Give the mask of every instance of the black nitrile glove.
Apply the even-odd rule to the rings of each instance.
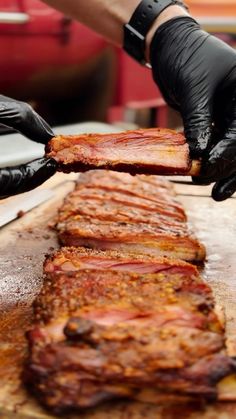
[[[159,27],[152,41],[150,53],[154,79],[159,87],[167,103],[181,113],[183,119],[185,134],[190,147],[192,157],[202,158],[202,170],[201,177],[196,179],[197,183],[204,184],[215,183],[212,193],[214,199],[220,201],[230,197],[236,190],[236,53],[234,49],[215,37],[202,30],[196,21],[189,17],[178,17],[168,21]]]
[[[17,131],[34,141],[45,144],[54,136],[53,132],[47,123],[26,103],[14,100],[10,98],[0,95],[0,123]],[[0,199],[28,191],[38,186],[45,181],[55,173],[57,166],[54,160],[46,158],[41,158],[25,164],[8,168],[0,169]],[[1,146],[1,136],[0,138],[0,148]]]

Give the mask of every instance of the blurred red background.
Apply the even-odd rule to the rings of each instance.
[[[142,67],[131,59],[122,51],[111,47],[100,37],[79,23],[71,20],[37,0],[2,0],[0,4],[0,93],[30,102],[52,125],[92,119],[113,121],[124,118],[124,107],[132,110],[160,105],[162,111],[162,101],[156,102],[160,95],[152,80],[150,70]],[[193,16],[200,20],[206,29],[215,32],[229,43],[234,45],[236,29],[236,0],[187,0]]]

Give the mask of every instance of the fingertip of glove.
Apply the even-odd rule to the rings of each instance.
[[[54,136],[55,138],[55,133],[53,132],[51,128],[47,129],[47,131],[48,137],[47,142],[53,138]]]
[[[45,120],[43,120],[43,124],[46,131],[48,135],[48,137],[47,141],[55,136],[55,134],[50,126]]]
[[[212,189],[212,193],[211,195],[214,201],[219,202],[221,202],[229,198],[230,198],[231,194],[222,194],[218,192],[220,191],[214,190],[214,188]]]
[[[57,170],[58,165],[56,161],[55,160],[50,158],[46,158],[45,161],[45,166],[47,169],[48,170],[52,172],[53,173],[55,173]]]
[[[36,139],[34,139],[34,141],[45,145],[52,139],[55,135],[51,129],[51,128],[44,126],[43,132],[41,126]]]
[[[47,158],[44,158],[46,165],[48,165],[48,167],[57,167],[58,165],[58,164],[55,159],[49,158],[45,157]]]
[[[213,188],[212,190],[212,194],[211,194],[214,201],[219,202],[225,201],[226,200],[232,197],[232,196],[236,191],[236,185],[233,186],[235,187],[227,187],[227,185],[219,185],[216,183]]]

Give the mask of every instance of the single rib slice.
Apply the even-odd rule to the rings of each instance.
[[[161,198],[165,200],[169,200],[176,196],[173,184],[161,176],[141,175],[131,176],[131,174],[115,172],[104,170],[98,171],[93,170],[81,174],[76,185],[76,189],[78,189],[82,186],[88,188],[101,188],[109,191],[126,193],[150,200],[155,202],[157,200]]]
[[[214,312],[214,303],[210,288],[197,275],[189,277],[187,265],[183,264],[183,269],[179,268],[179,272],[165,270],[154,274],[140,274],[117,271],[87,270],[71,273],[57,273],[54,277],[50,274],[34,306],[37,323],[29,335],[31,348],[30,353],[30,361],[27,367],[26,379],[34,388],[43,403],[55,411],[60,412],[68,408],[87,407],[114,397],[126,397],[139,398],[142,391],[151,387],[152,391],[191,396],[216,397],[216,385],[220,379],[234,370],[233,362],[226,356],[225,351],[222,325]]]
[[[160,225],[165,224],[176,226],[181,226],[185,218],[185,216],[180,205],[170,203],[165,206],[165,203],[160,201],[155,203],[146,201],[141,198],[135,198],[135,206],[134,204],[134,196],[126,196],[118,192],[108,192],[103,190],[82,188],[68,195],[59,211],[58,221],[63,221],[74,215],[96,218],[105,221],[120,221],[138,223],[138,222],[156,224]]]
[[[121,208],[127,213],[131,212],[131,219],[134,213],[142,214],[142,217],[146,217],[145,222],[149,216],[156,220],[160,216],[171,217],[171,223],[176,220],[183,221],[187,219],[182,206],[176,199],[173,186],[162,177],[138,175],[134,177],[128,174],[119,173],[108,171],[90,171],[80,176],[74,192],[69,194],[60,210],[60,215],[69,216],[86,210],[89,205],[104,207],[110,205],[113,209],[113,213],[117,206],[116,214]],[[83,206],[81,201],[83,199]]]
[[[55,159],[59,165],[59,170],[66,172],[74,171],[77,172],[93,169],[105,169],[128,172],[134,174],[140,173],[155,174],[187,174],[191,168],[192,163],[189,157],[189,148],[183,135],[171,130],[154,128],[152,129],[142,129],[112,134],[87,134],[75,136],[58,136],[53,138],[46,146],[46,156]]]
[[[164,272],[171,275],[174,274],[187,277],[198,281],[199,277],[197,268],[190,264],[180,260],[170,259],[164,257],[154,258],[146,256],[125,253],[114,251],[105,251],[90,249],[82,247],[64,247],[55,252],[47,257],[44,264],[44,272],[48,277],[58,273],[67,273],[87,269],[93,269],[125,271],[133,272],[141,274],[150,273]]]
[[[133,195],[119,192],[115,191],[107,191],[101,188],[90,188],[84,187],[76,190],[66,198],[65,202],[70,204],[72,209],[74,213],[77,207],[78,209],[80,205],[75,202],[81,198],[83,201],[83,206],[85,206],[87,201],[94,200],[100,205],[102,204],[104,205],[109,202],[114,203],[114,207],[117,204],[121,204],[124,208],[127,207],[127,212],[129,209],[131,213],[133,208],[140,209],[146,211],[147,214],[153,213],[153,212],[159,215],[167,216],[174,220],[178,220],[182,221],[186,220],[186,216],[184,213],[182,206],[174,201],[167,202],[167,200],[159,199],[157,198],[155,202],[152,200]],[[62,212],[64,208],[64,204],[59,211]],[[158,194],[158,189],[155,193]],[[67,206],[67,210],[70,208]]]
[[[205,257],[205,249],[194,236],[190,235],[186,225],[184,223],[180,226],[157,225],[153,224],[125,222],[108,222],[95,219],[75,215],[62,222],[58,222],[57,226],[59,237],[63,245],[70,246],[82,246],[105,250],[115,250],[153,256],[164,256],[173,257],[189,261],[202,261]]]

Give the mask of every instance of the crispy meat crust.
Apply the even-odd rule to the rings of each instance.
[[[105,331],[100,327],[94,326],[93,331],[83,343],[83,338],[77,343],[71,340],[48,344],[44,347],[36,344],[36,337],[42,342],[45,329],[35,329],[31,334],[30,339],[34,341],[34,347],[32,355],[32,362],[29,367],[26,378],[33,386],[42,402],[56,413],[61,413],[69,408],[80,408],[94,406],[102,401],[121,397],[138,398],[138,393],[143,389],[151,388],[168,395],[172,393],[182,396],[191,396],[209,398],[216,398],[216,383],[226,375],[231,373],[233,369],[232,361],[223,352],[219,351],[221,344],[216,335],[194,329],[164,327],[160,330],[155,327],[150,336],[146,331],[151,329],[146,322],[138,331],[138,336],[143,336],[142,340],[138,338],[133,327],[123,329],[117,328],[115,336],[110,327]],[[163,354],[166,350],[166,343],[162,337],[165,333],[173,343],[171,355],[180,359],[187,358],[186,367],[183,361],[173,363],[174,367],[166,367],[166,362],[163,358]],[[194,363],[190,355],[197,351],[200,357]],[[190,344],[186,347],[186,339]],[[77,323],[82,319],[76,319]]]
[[[79,310],[80,316],[82,311],[109,312],[111,316],[103,321],[113,322],[111,312],[115,313],[115,319],[123,311],[135,318],[137,314],[143,316],[149,315],[150,310],[160,314],[160,318],[168,312],[173,319],[183,315],[182,321],[185,323],[184,310],[193,311],[196,322],[203,321],[205,326],[205,321],[209,313],[211,323],[213,318],[218,322],[210,325],[215,329],[222,329],[215,315],[211,312],[214,302],[210,288],[196,275],[190,276],[187,269],[179,267],[177,271],[165,269],[154,274],[141,274],[118,271],[90,269],[76,272],[57,274],[55,280],[50,274],[40,294],[35,300],[34,307],[37,320],[47,322],[52,319],[56,320],[60,317],[73,315]]]
[[[57,136],[50,140],[46,147],[46,157],[53,158],[59,163],[59,169],[65,172],[73,171],[78,172],[94,169],[104,169],[128,172],[134,174],[140,173],[155,174],[185,174],[190,170],[191,164],[189,156],[189,148],[183,135],[172,130],[154,128],[150,129],[142,129],[110,134],[86,134],[75,136]]]

